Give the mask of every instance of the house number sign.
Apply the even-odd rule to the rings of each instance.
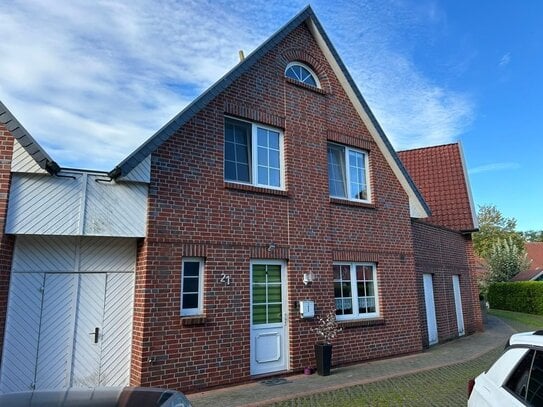
[[[230,275],[222,274],[220,279],[220,283],[222,283],[226,285],[230,285],[231,279]]]

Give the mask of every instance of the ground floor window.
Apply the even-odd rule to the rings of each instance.
[[[376,268],[375,264],[371,263],[335,263],[333,266],[334,284],[334,290],[337,320],[343,320],[365,318],[371,318],[379,316],[377,287]]]
[[[199,315],[203,314],[203,272],[204,260],[200,258],[184,258],[182,264],[181,305],[181,316]]]

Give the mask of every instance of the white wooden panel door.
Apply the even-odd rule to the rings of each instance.
[[[455,302],[455,307],[457,319],[458,332],[459,336],[463,336],[465,333],[463,314],[460,288],[459,277],[458,275],[453,275],[452,279],[453,283],[454,298]]]
[[[424,293],[428,335],[429,339],[429,344],[432,345],[438,343],[438,337],[435,307],[433,287],[433,278],[432,274],[423,274]]]
[[[39,332],[44,274],[38,273],[30,274],[13,274],[11,278],[5,334],[2,363],[0,369],[0,393],[7,393],[19,391],[32,390],[34,385]]]
[[[286,279],[286,266],[284,262],[268,260],[264,261],[252,261],[251,266],[251,370],[251,375],[263,374],[286,370],[288,366],[287,298]]]
[[[42,311],[39,336],[35,385],[35,389],[50,389],[67,387],[70,385],[71,353],[73,342],[73,330],[75,314],[76,288],[76,274],[60,273],[58,274],[46,274],[43,289]]]
[[[101,342],[103,325],[106,278],[106,273],[98,273],[94,274],[79,274],[79,282],[77,316],[75,326],[72,377],[71,387],[95,387],[99,385],[101,351],[102,341]]]
[[[108,273],[107,281],[101,341],[102,341],[102,352],[100,362],[100,373],[99,386],[123,386],[129,383],[131,352],[134,277],[134,273]]]

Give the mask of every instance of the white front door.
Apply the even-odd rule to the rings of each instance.
[[[457,318],[458,332],[459,336],[463,336],[465,333],[463,315],[460,286],[459,279],[459,275],[454,275],[452,276],[455,306],[456,314]]]
[[[251,261],[251,328],[250,332],[251,338],[250,352],[251,356],[251,375],[257,375],[286,370],[288,366],[288,340],[287,323],[288,319],[286,266],[285,262],[271,260],[255,261]]]
[[[432,274],[423,274],[424,292],[428,335],[430,345],[436,344],[438,342],[438,338],[436,318],[434,298],[433,287],[433,278]]]

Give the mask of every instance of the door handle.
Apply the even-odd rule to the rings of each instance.
[[[89,333],[90,335],[94,335],[94,343],[98,343],[99,335],[99,327],[96,327],[94,331]]]

